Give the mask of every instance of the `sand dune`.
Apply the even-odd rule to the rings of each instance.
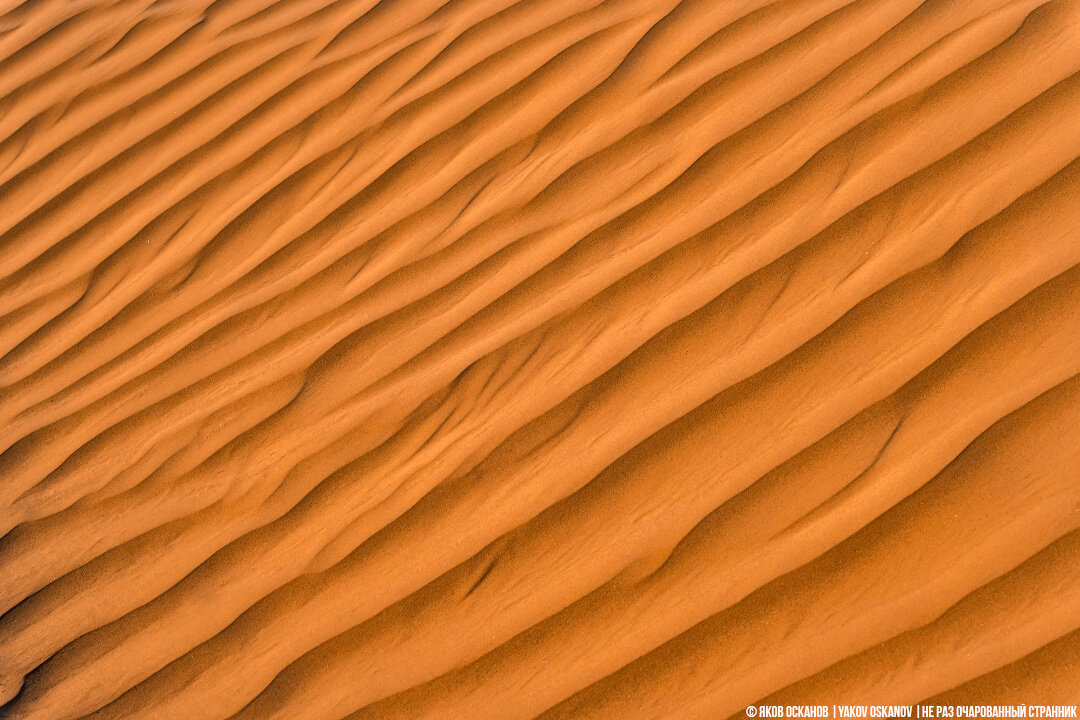
[[[1080,0],[8,0],[0,12],[0,717],[12,719],[739,718],[748,704],[1080,703]]]

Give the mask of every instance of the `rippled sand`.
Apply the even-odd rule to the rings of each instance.
[[[752,703],[1080,703],[1080,0],[5,0],[0,12],[0,717],[10,720],[210,720],[728,718]]]

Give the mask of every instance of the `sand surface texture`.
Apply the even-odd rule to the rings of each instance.
[[[751,703],[1080,703],[1080,0],[4,0],[0,20],[0,711],[5,720],[251,720],[731,718]]]

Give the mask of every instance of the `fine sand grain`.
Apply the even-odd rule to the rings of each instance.
[[[747,704],[1080,704],[1080,0],[0,0],[0,718],[10,720],[740,719]]]

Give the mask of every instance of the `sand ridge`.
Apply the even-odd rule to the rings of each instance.
[[[748,704],[1080,703],[1080,479],[1080,0],[31,0],[0,5],[0,717],[13,719],[738,718]]]

